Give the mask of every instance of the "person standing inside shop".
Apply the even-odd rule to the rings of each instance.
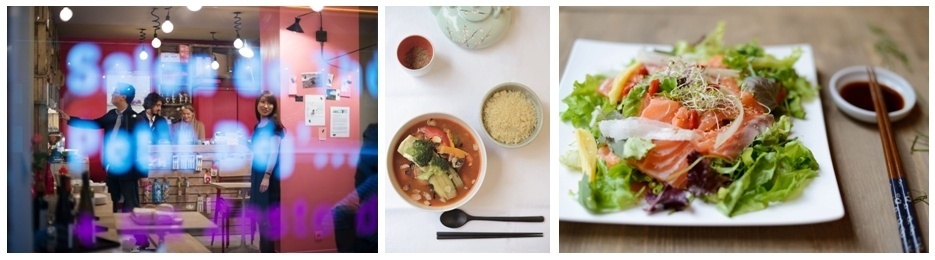
[[[112,94],[111,102],[116,108],[110,110],[99,118],[93,119],[86,119],[70,116],[63,111],[59,111],[61,118],[65,120],[69,126],[88,129],[104,129],[102,156],[102,162],[106,175],[105,183],[110,194],[114,212],[121,210],[125,212],[131,212],[133,208],[140,206],[139,195],[140,181],[144,182],[148,180],[141,180],[134,165],[135,145],[133,136],[134,124],[137,114],[129,105],[135,97],[136,89],[130,84],[120,83]],[[123,198],[123,207],[119,208],[119,201]]]
[[[143,180],[144,188],[148,186],[149,160],[150,156],[148,146],[153,144],[164,143],[168,143],[169,139],[169,125],[167,119],[160,115],[165,98],[154,92],[149,94],[144,98],[143,103],[144,110],[137,115],[134,136],[138,145],[138,151],[136,163],[138,177]]]
[[[250,191],[251,196],[250,203],[258,219],[260,235],[260,252],[265,253],[275,252],[274,244],[278,237],[278,220],[271,218],[271,212],[280,208],[280,164],[279,155],[281,142],[285,134],[284,125],[280,122],[278,103],[275,97],[267,91],[257,98],[255,104],[255,112],[258,122],[254,127],[250,145],[253,157],[250,181],[251,182]]]
[[[196,119],[193,106],[187,104],[181,107],[181,119],[179,122],[172,124],[172,131],[174,138],[176,144],[193,144],[191,143],[200,144],[195,142],[196,141],[205,140],[205,132],[203,123],[202,123]]]
[[[154,92],[147,95],[144,99],[143,103],[144,111],[140,112],[137,118],[137,128],[138,132],[136,135],[137,140],[143,144],[149,144],[168,143],[170,138],[169,125],[168,121],[165,117],[161,116],[162,106],[166,100],[157,93]]]

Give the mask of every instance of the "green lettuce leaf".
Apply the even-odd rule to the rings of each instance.
[[[648,86],[647,84],[640,84],[633,87],[621,103],[623,117],[630,117],[639,116],[640,111],[642,104],[642,98],[647,90]]]
[[[640,138],[630,138],[625,141],[623,146],[622,153],[622,159],[631,159],[642,160],[645,156],[655,145],[652,141],[646,139]]]
[[[631,185],[637,178],[637,173],[625,163],[621,163],[609,168],[602,160],[597,160],[596,179],[593,183],[589,181],[589,177],[585,174],[579,182],[579,186],[578,199],[580,203],[593,212],[601,213],[618,211],[636,206],[645,192],[645,188],[637,191],[632,191]]]
[[[720,21],[712,31],[705,35],[703,39],[698,44],[690,44],[685,41],[680,41],[675,44],[673,51],[676,55],[681,55],[693,57],[699,60],[706,60],[718,54],[724,53],[723,37],[725,32],[726,22]]]
[[[590,124],[593,117],[593,113],[595,109],[600,109],[602,114],[607,112],[613,109],[612,105],[608,105],[610,100],[605,96],[598,92],[598,89],[605,79],[603,75],[587,75],[584,82],[575,81],[574,88],[571,94],[562,100],[567,105],[567,109],[560,114],[561,122],[571,123],[574,127],[590,129]]]
[[[580,158],[580,154],[578,150],[568,150],[560,156],[560,163],[568,167],[573,170],[580,172],[582,171],[581,163]]]
[[[743,175],[735,176],[735,181],[728,186],[718,190],[717,195],[707,199],[715,203],[718,210],[731,217],[750,212],[761,210],[768,207],[770,203],[788,201],[799,196],[809,182],[817,176],[819,167],[811,151],[799,141],[788,137],[791,131],[791,119],[783,115],[774,125],[756,137],[754,143],[743,151],[738,165],[731,166]]]

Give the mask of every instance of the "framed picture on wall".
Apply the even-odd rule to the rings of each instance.
[[[318,72],[304,72],[306,73],[302,73],[302,84],[303,88],[311,88],[320,87],[320,73]]]
[[[327,96],[326,97],[327,100],[340,100],[340,93],[338,89],[327,89],[326,92]]]

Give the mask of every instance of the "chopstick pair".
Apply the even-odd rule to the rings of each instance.
[[[892,130],[887,109],[883,97],[881,88],[877,80],[875,72],[872,66],[868,66],[867,71],[870,78],[869,82],[871,95],[877,117],[878,128],[880,132],[883,145],[886,164],[890,180],[891,192],[893,196],[900,237],[904,252],[927,252],[922,241],[922,236],[909,190],[907,180],[903,172],[903,168],[898,150]]]
[[[539,232],[532,233],[530,232],[519,232],[515,233],[505,232],[437,232],[437,240],[456,239],[477,239],[500,238],[513,238],[536,237],[543,237],[543,233]]]

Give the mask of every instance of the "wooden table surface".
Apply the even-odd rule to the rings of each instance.
[[[169,233],[174,233],[198,231],[218,229],[218,226],[199,212],[187,212],[176,212],[182,220],[182,224],[166,225],[148,225],[138,224],[130,218],[132,213],[115,213],[114,218],[116,229],[118,234],[129,233],[156,233],[160,232]]]
[[[250,182],[213,182],[208,185],[210,185],[219,189],[249,189],[250,187]]]
[[[121,242],[120,235],[116,229],[117,225],[116,216],[112,211],[112,203],[108,194],[104,193],[107,197],[106,204],[100,205],[95,205],[95,214],[99,219],[96,224],[108,228],[107,232],[103,232],[96,234],[100,237],[113,241]],[[209,253],[212,252],[200,243],[192,243],[192,241],[198,242],[188,234],[177,233],[179,234],[166,234],[167,251],[171,253]],[[124,252],[118,249],[103,251],[100,253],[113,252]],[[154,234],[149,235],[154,241],[158,241],[158,236]],[[207,220],[207,218],[197,212],[190,212],[198,214],[204,219]],[[214,228],[218,227],[212,222],[208,221]]]
[[[910,152],[917,131],[928,134],[929,62],[928,7],[659,7],[561,7],[559,12],[560,40],[560,69],[563,74],[574,39],[582,38],[618,42],[672,44],[679,40],[694,41],[713,29],[718,21],[726,21],[725,44],[734,45],[757,39],[761,45],[808,43],[813,47],[832,159],[845,209],[845,217],[833,222],[794,226],[762,227],[669,227],[626,225],[608,225],[566,222],[560,222],[560,252],[902,252],[880,136],[876,126],[851,119],[833,105],[827,85],[832,75],[840,69],[855,65],[873,64],[884,66],[901,75],[915,88],[920,97],[915,108],[908,117],[894,124],[893,129],[914,197],[927,194],[929,189],[929,152]],[[907,56],[911,72],[898,61],[886,67],[882,56],[873,47],[878,38],[869,28],[868,23],[882,28]],[[915,204],[927,249],[929,242],[929,209],[927,202]]]

